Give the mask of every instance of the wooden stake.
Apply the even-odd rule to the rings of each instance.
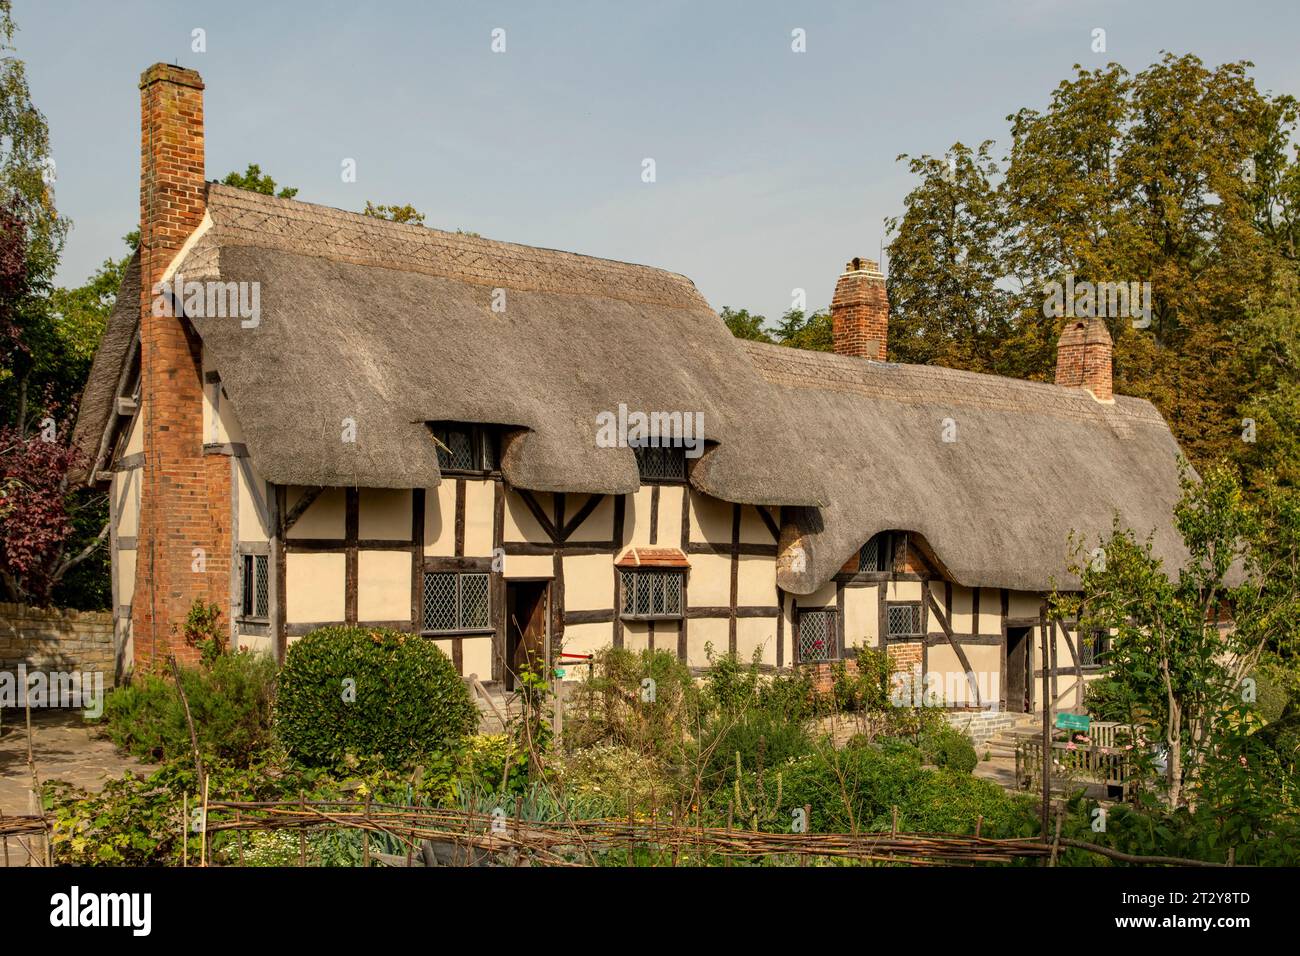
[[[811,831],[811,804],[805,804],[803,808],[804,812],[805,826],[805,834],[810,833]],[[801,857],[801,865],[807,865],[807,857],[806,854]]]
[[[181,823],[182,853],[182,868],[188,866],[188,794],[183,792],[182,818]]]
[[[1053,867],[1056,866],[1061,834],[1064,813],[1063,808],[1058,810],[1056,817],[1055,837],[1053,841],[1051,854],[1048,865]]]
[[[305,828],[300,828],[299,837],[299,866],[305,868],[306,866],[307,855],[306,850],[306,832]],[[300,795],[299,806],[305,815],[305,793],[300,789]]]
[[[1043,635],[1042,642],[1042,668],[1043,672],[1042,715],[1042,779],[1041,838],[1045,844],[1048,840],[1050,789],[1051,737],[1050,729],[1051,721],[1051,710],[1047,677],[1050,657],[1048,651],[1048,629],[1044,624],[1041,629]],[[1032,665],[1030,672],[1032,677]]]
[[[207,867],[207,823],[209,784],[208,778],[203,779],[203,800],[201,822],[202,820],[200,855],[200,867]]]
[[[240,868],[245,866],[244,843],[243,830],[238,828],[237,832],[238,858]],[[242,823],[242,811],[236,808],[236,823]],[[240,802],[238,793],[235,798],[236,802]]]
[[[205,777],[200,755],[196,732],[188,702],[182,683],[180,670],[174,655],[169,655],[170,666],[178,689],[178,693],[181,698],[192,745],[192,750],[198,782],[201,786]]]
[[[363,841],[363,866],[367,868],[371,867],[370,834],[369,828],[362,831]],[[371,794],[367,793],[365,803],[365,817],[369,822],[371,805]]]

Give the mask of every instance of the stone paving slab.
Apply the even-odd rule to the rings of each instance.
[[[83,721],[79,711],[43,709],[32,711],[33,755],[40,781],[62,780],[87,790],[98,791],[110,779],[119,777],[128,769],[140,774],[148,774],[153,768],[119,751],[107,737]],[[27,737],[24,711],[9,708],[3,711],[0,733],[0,811],[7,815],[29,813],[29,791],[31,780],[27,760]]]

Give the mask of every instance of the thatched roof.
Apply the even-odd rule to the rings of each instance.
[[[516,426],[501,467],[514,486],[541,491],[627,493],[639,487],[636,459],[629,447],[597,447],[597,415],[625,404],[630,410],[701,412],[707,449],[689,470],[692,486],[723,500],[774,505],[815,504],[825,501],[818,483],[783,465],[797,455],[795,424],[777,401],[777,391],[746,365],[742,350],[689,280],[663,270],[406,225],[210,183],[207,209],[210,224],[177,268],[185,279],[260,283],[260,324],[246,329],[237,318],[191,318],[237,414],[252,461],[264,478],[280,484],[430,488],[440,481],[435,444],[425,422],[448,420]],[[355,421],[356,442],[343,441],[344,420]],[[504,290],[504,312],[492,309],[496,290]]]
[[[191,318],[239,416],[244,441],[260,474],[276,484],[431,488],[441,480],[428,421],[482,422],[512,427],[502,462],[504,476],[515,487],[544,491],[629,493],[640,484],[633,451],[596,446],[596,416],[625,404],[632,410],[703,412],[708,450],[689,469],[692,486],[725,501],[785,506],[778,583],[792,593],[810,593],[829,580],[866,540],[883,529],[920,534],[954,579],[966,585],[1039,591],[1072,584],[1066,573],[1070,531],[1095,539],[1110,529],[1113,515],[1142,534],[1154,530],[1157,552],[1177,566],[1186,558],[1170,518],[1178,490],[1175,439],[1150,403],[1125,397],[1101,404],[1084,391],[945,369],[884,363],[734,340],[688,279],[658,269],[429,230],[210,183],[207,226],[179,266],[184,279],[259,283],[261,314],[256,328],[243,328],[238,318]],[[137,324],[138,268],[128,274],[86,390],[76,437],[94,455]],[[355,421],[356,442],[343,441],[344,419]],[[492,311],[494,291],[505,289],[505,312]],[[943,441],[944,419],[956,424],[955,442]]]
[[[1083,390],[934,367],[884,363],[752,343],[744,344],[755,368],[784,394],[809,442],[805,453],[827,480],[831,503],[822,509],[787,509],[778,584],[794,593],[810,593],[830,578],[873,535],[886,529],[919,532],[954,579],[965,585],[1039,591],[1075,583],[1067,576],[1070,531],[1084,535],[1090,546],[1111,529],[1114,514],[1141,535],[1154,531],[1156,553],[1178,566],[1187,557],[1170,517],[1179,495],[1176,441],[1150,402],[1122,396],[1101,404]],[[795,543],[803,547],[802,570],[797,569]]]
[[[85,467],[72,476],[74,480],[91,481],[96,471],[107,466],[112,447],[104,447],[103,438],[112,416],[116,414],[115,399],[122,374],[134,356],[133,344],[138,326],[140,307],[139,291],[140,277],[139,254],[137,250],[129,262],[113,308],[94,358],[86,387],[83,391],[72,442],[85,456]]]

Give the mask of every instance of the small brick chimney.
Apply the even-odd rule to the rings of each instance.
[[[1108,401],[1113,399],[1112,384],[1113,343],[1105,321],[1099,318],[1070,319],[1063,330],[1058,343],[1055,381],[1058,386],[1087,388],[1097,400]]]
[[[834,351],[838,354],[883,361],[886,357],[889,308],[884,277],[875,261],[860,257],[856,257],[847,263],[844,272],[837,281],[831,306]]]
[[[226,457],[203,455],[202,342],[187,321],[172,315],[153,315],[154,288],[205,214],[207,188],[204,177],[203,82],[196,71],[159,63],[141,74],[142,155],[140,211],[141,299],[141,406],[144,458],[132,614],[132,641],[136,664],[147,669],[160,667],[169,652],[186,661],[197,660],[198,650],[187,646],[179,632],[193,601],[200,597],[228,610],[230,581],[230,464]]]

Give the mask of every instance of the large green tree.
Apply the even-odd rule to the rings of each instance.
[[[727,329],[737,338],[810,350],[832,351],[832,331],[830,315],[825,310],[809,313],[799,309],[788,309],[774,327],[769,327],[765,316],[750,312],[746,309],[735,310],[725,306],[719,315]]]
[[[32,101],[23,61],[17,57],[13,43],[16,32],[10,0],[0,0],[0,207],[0,234],[5,248],[0,268],[5,277],[0,295],[0,421],[23,430],[52,411],[52,404],[63,396],[53,395],[64,381],[47,357],[60,348],[48,295],[70,222],[58,216],[53,197],[58,170],[51,155],[47,120]]]
[[[1082,635],[1105,630],[1113,635],[1105,660],[1107,678],[1117,690],[1125,723],[1150,728],[1152,742],[1162,742],[1167,755],[1164,794],[1169,809],[1196,805],[1204,767],[1226,744],[1248,713],[1254,698],[1248,683],[1265,653],[1294,667],[1300,639],[1300,493],[1272,488],[1255,503],[1247,498],[1233,468],[1215,464],[1197,481],[1184,474],[1182,496],[1173,517],[1190,556],[1185,566],[1173,573],[1153,553],[1151,545],[1117,523],[1109,537],[1097,543],[1077,540],[1073,571],[1080,577],[1081,591],[1053,596],[1054,613],[1078,618]]]
[[[891,358],[1050,381],[1061,318],[1044,316],[1045,284],[1055,281],[1149,283],[1150,316],[1107,316],[1115,345],[1116,390],[1155,402],[1195,465],[1227,457],[1248,467],[1252,485],[1260,482],[1259,468],[1278,468],[1292,482],[1296,404],[1293,353],[1277,343],[1292,341],[1300,318],[1293,289],[1300,260],[1300,166],[1294,142],[1296,100],[1259,92],[1245,62],[1209,68],[1193,55],[1168,55],[1135,76],[1116,64],[1077,73],[1055,89],[1044,109],[1021,109],[1010,117],[1010,150],[996,161],[987,142],[972,150],[958,142],[945,157],[905,157],[919,181],[890,225]],[[1259,427],[1251,434],[1242,419],[1257,418]],[[1281,356],[1283,365],[1270,371],[1268,363]]]

